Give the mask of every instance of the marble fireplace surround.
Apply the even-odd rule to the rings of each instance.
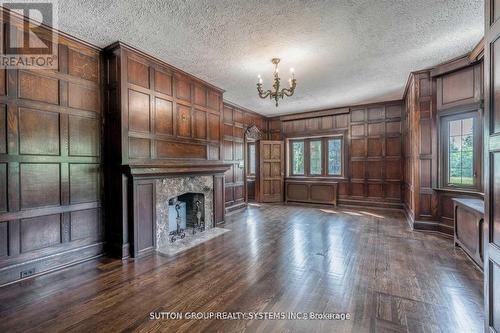
[[[178,176],[161,178],[156,180],[156,247],[159,248],[166,246],[170,243],[168,235],[169,234],[168,225],[168,201],[171,199],[187,193],[200,193],[204,195],[205,223],[206,230],[213,227],[214,205],[214,185],[213,176],[196,175],[190,176]]]

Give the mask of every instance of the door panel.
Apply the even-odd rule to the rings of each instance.
[[[282,141],[259,141],[259,170],[258,189],[256,189],[259,202],[283,202],[284,182],[284,145]]]
[[[484,59],[485,91],[485,120],[484,124],[485,134],[485,146],[484,155],[486,163],[484,167],[485,193],[484,251],[485,255],[484,275],[485,313],[485,332],[500,332],[500,37],[500,20],[498,20],[499,1],[485,0],[485,6],[486,10]]]

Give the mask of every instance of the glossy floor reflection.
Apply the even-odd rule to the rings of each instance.
[[[143,332],[167,331],[186,332],[208,331],[233,332],[237,331],[284,332],[483,332],[482,274],[470,263],[461,250],[454,248],[452,240],[435,235],[410,231],[402,213],[376,210],[338,208],[313,208],[273,205],[260,205],[227,217],[227,225],[232,231],[173,257],[153,256],[123,265],[120,261],[102,258],[58,272],[0,289],[0,331],[80,331],[85,332],[135,330]],[[320,312],[350,312],[352,317],[351,321],[294,321],[149,320],[152,311],[207,312],[211,311]]]

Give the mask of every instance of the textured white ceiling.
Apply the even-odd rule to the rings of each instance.
[[[226,90],[225,99],[266,115],[279,114],[366,103],[401,98],[409,72],[432,66],[470,51],[483,35],[483,0],[297,0],[293,1],[245,0],[173,0],[169,1],[153,0],[65,0],[59,2],[59,29],[103,48],[118,40],[125,42]],[[274,57],[282,57],[280,70],[284,83],[288,78],[288,68],[295,67],[298,85],[295,95],[282,101],[277,110],[271,101],[258,99],[256,91],[257,74],[263,75],[265,89],[269,87],[272,69],[270,61]]]

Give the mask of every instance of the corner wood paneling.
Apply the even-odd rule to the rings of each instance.
[[[279,118],[270,118],[269,123],[269,135],[275,139],[337,134],[343,133],[345,137],[346,177],[338,180],[338,201],[342,204],[348,204],[375,205],[400,207],[402,200],[402,183],[403,171],[401,125],[402,101],[394,101],[385,103],[366,105],[342,109],[326,110]]]
[[[58,36],[59,70],[0,70],[0,285],[21,278],[21,271],[32,270],[36,274],[95,256],[102,253],[104,233],[101,215],[101,110],[100,103],[101,71],[100,51],[63,36]],[[1,23],[10,25],[12,29],[22,29],[22,25],[13,21]]]
[[[438,153],[438,112],[446,112],[450,109],[458,109],[475,105],[479,108],[483,97],[483,63],[479,62],[433,78],[429,70],[411,73],[408,82],[404,98],[403,128],[404,166],[404,204],[407,211],[416,228],[424,227],[450,234],[453,234],[453,197],[481,197],[481,195],[457,191],[435,190],[439,185],[438,176],[439,172]]]
[[[245,169],[246,165],[245,160],[245,132],[248,127],[255,125],[263,132],[267,132],[267,122],[265,118],[257,114],[236,106],[229,103],[224,103],[223,112],[223,125],[222,129],[223,137],[223,158],[225,163],[230,163],[231,167],[225,174],[225,203],[226,211],[237,209],[245,206]]]
[[[412,220],[421,221],[439,221],[439,196],[433,189],[438,186],[438,160],[436,93],[436,80],[432,78],[429,71],[411,73],[405,96],[405,104],[403,120],[404,162],[404,199],[405,205],[411,216]]]

